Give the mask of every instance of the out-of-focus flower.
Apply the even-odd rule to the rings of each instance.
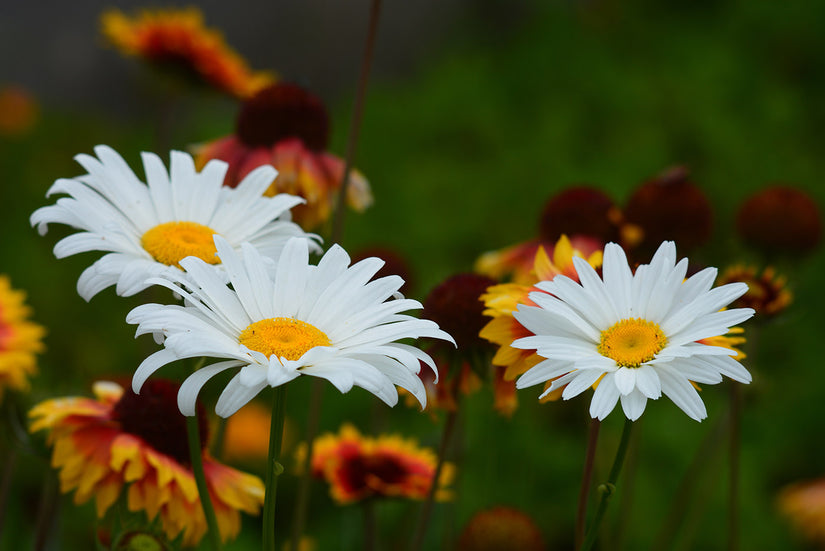
[[[459,538],[457,546],[457,551],[507,551],[511,550],[528,551],[541,551],[545,549],[545,544],[540,530],[532,518],[520,510],[511,507],[500,506],[480,511],[473,515],[463,529]]]
[[[225,460],[231,462],[254,463],[264,461],[267,457],[272,413],[270,409],[253,400],[247,404],[226,420],[223,437],[222,453],[221,457]],[[284,426],[282,449],[288,449],[294,444],[293,429],[292,423],[287,419]]]
[[[22,392],[29,388],[28,377],[36,373],[37,366],[35,355],[43,351],[44,347],[42,341],[46,331],[43,327],[29,320],[32,308],[25,304],[25,292],[12,288],[8,276],[0,275],[0,401],[6,388]]]
[[[394,342],[398,339],[428,337],[454,341],[431,320],[422,320],[400,313],[422,306],[415,300],[393,297],[404,281],[396,275],[369,281],[384,263],[373,257],[350,266],[350,258],[341,246],[331,246],[316,266],[309,264],[307,239],[295,238],[288,242],[272,275],[267,272],[263,256],[250,244],[243,244],[240,256],[221,236],[215,236],[217,255],[226,266],[232,289],[228,288],[220,274],[198,258],[190,257],[180,261],[186,273],[175,274],[173,279],[152,281],[170,288],[187,300],[184,306],[151,304],[139,306],[127,314],[127,322],[138,324],[137,334],[164,333],[164,348],[145,359],[134,373],[133,387],[137,392],[150,375],[162,366],[182,358],[206,357],[227,359],[199,369],[184,381],[179,396],[180,410],[186,415],[193,415],[196,396],[208,379],[227,369],[241,368],[219,397],[215,410],[220,417],[230,416],[268,386],[277,387],[303,375],[325,378],[343,393],[358,385],[392,406],[399,400],[395,384],[413,393],[423,406],[427,405],[424,387],[417,375],[422,361],[435,368],[430,356],[415,347]]]
[[[329,135],[329,116],[321,100],[299,86],[289,83],[278,83],[262,89],[242,104],[237,121],[235,134],[194,148],[199,166],[211,159],[220,159],[230,164],[226,185],[233,186],[254,169],[264,164],[272,164],[278,171],[278,176],[265,194],[288,193],[303,197],[307,203],[293,211],[295,221],[308,230],[316,228],[329,219],[335,205],[337,193],[343,180],[344,160],[326,151]],[[346,199],[350,207],[362,212],[373,203],[368,181],[356,170],[351,170]]]
[[[815,201],[807,194],[801,190],[793,187],[780,185],[769,187],[751,196],[743,202],[736,216],[736,227],[741,238],[748,244],[767,254],[778,254],[792,257],[813,252],[821,242],[822,226],[820,210]]]
[[[755,266],[735,265],[725,270],[720,276],[719,285],[738,281],[748,284],[748,291],[731,305],[735,307],[746,307],[753,308],[759,316],[774,316],[782,312],[791,304],[793,297],[787,286],[787,277],[776,274],[774,267],[766,267],[760,274]]]
[[[164,538],[159,537],[154,534],[146,532],[131,532],[121,536],[117,542],[117,546],[113,548],[113,551],[167,551],[171,548]]]
[[[127,485],[129,511],[144,511],[150,521],[158,517],[165,533],[172,540],[182,533],[184,545],[195,545],[208,530],[190,463],[184,416],[179,414],[175,400],[177,384],[159,380],[147,385],[140,397],[112,382],[98,382],[92,387],[96,398],[70,397],[47,400],[35,406],[28,415],[32,418],[31,431],[48,430],[47,440],[53,446],[52,465],[59,470],[60,487],[63,493],[74,491],[74,503],[81,504],[94,498],[98,517],[102,517],[118,498]],[[206,482],[218,521],[221,537],[224,541],[237,535],[241,526],[240,511],[257,515],[264,498],[264,487],[260,479],[217,462],[204,449],[203,459]],[[206,422],[201,422],[201,443],[206,444]]]
[[[394,497],[421,500],[427,496],[435,475],[437,459],[432,449],[419,447],[414,439],[406,439],[397,435],[382,435],[374,438],[363,436],[351,424],[343,424],[339,434],[326,433],[314,441],[311,469],[313,476],[326,480],[329,484],[331,497],[340,504],[348,504],[372,497]],[[454,467],[449,463],[445,463],[442,469],[435,498],[440,501],[451,499],[452,495],[448,488],[454,476]],[[302,463],[306,453],[306,445],[298,449],[298,464]]]
[[[518,244],[499,250],[485,253],[478,258],[474,267],[476,272],[500,281],[507,279],[516,284],[529,285],[537,281],[535,271],[535,262],[539,250],[544,249],[544,256],[555,257],[557,241],[547,242],[537,239]],[[576,236],[569,238],[565,235],[563,239],[566,247],[559,252],[562,256],[573,250],[588,258],[597,253],[600,257],[604,243],[594,238],[583,236]],[[569,264],[571,271],[573,264]]]
[[[116,293],[122,296],[130,296],[148,287],[147,279],[170,273],[181,274],[179,261],[188,256],[195,256],[210,264],[219,264],[212,235],[220,235],[235,248],[248,241],[269,258],[277,258],[286,241],[293,236],[311,237],[289,220],[289,209],[302,202],[300,198],[285,194],[269,198],[261,196],[277,173],[271,166],[262,166],[250,175],[235,189],[222,186],[227,164],[217,161],[208,163],[199,174],[190,155],[173,150],[169,173],[158,156],[147,152],[142,155],[148,186],[138,179],[120,155],[105,145],[94,149],[98,158],[80,154],[75,158],[89,173],[83,177],[57,180],[47,194],[68,194],[53,205],[40,208],[29,219],[42,235],[46,233],[49,223],[65,224],[84,231],[67,236],[56,244],[53,252],[59,258],[90,251],[109,252],[82,273],[77,284],[79,294],[87,301],[104,288],[116,284]]]
[[[554,243],[563,235],[588,237],[603,244],[612,241],[618,241],[620,236],[620,227],[622,219],[622,213],[615,205],[610,197],[600,190],[592,187],[582,186],[565,189],[554,196],[545,204],[540,221],[540,234],[542,243]]]
[[[561,274],[575,280],[579,279],[573,261],[573,257],[584,257],[583,253],[574,247],[566,236],[562,236],[553,248],[552,259],[542,247],[534,254],[530,279],[523,283],[508,283],[491,286],[481,297],[486,307],[483,313],[491,318],[480,332],[480,336],[499,347],[492,361],[493,365],[502,368],[496,378],[497,398],[501,399],[499,410],[511,414],[517,405],[517,399],[515,395],[515,378],[543,360],[535,351],[513,348],[512,343],[516,340],[532,334],[512,316],[519,304],[536,305],[529,296],[533,292],[544,292],[535,286],[539,281],[549,281]],[[600,268],[603,253],[599,250],[586,257],[589,264],[595,268]],[[555,400],[561,397],[561,390],[544,395],[543,400]]]
[[[0,136],[16,137],[27,134],[36,124],[39,114],[38,104],[31,94],[21,87],[17,86],[5,86],[0,89]]]
[[[685,167],[673,167],[637,188],[628,200],[624,210],[625,221],[641,230],[641,239],[632,250],[632,256],[637,259],[647,260],[664,240],[674,240],[682,250],[691,251],[706,243],[710,239],[713,227],[713,212],[710,202],[700,188],[688,179],[689,173]]]
[[[801,482],[783,488],[779,493],[777,502],[779,510],[790,522],[794,528],[807,539],[821,546],[825,545],[825,479],[818,479],[809,481]]]
[[[144,10],[132,19],[119,10],[107,10],[101,17],[101,27],[104,37],[124,55],[137,57],[160,68],[178,72],[183,76],[202,82],[220,91],[238,98],[246,98],[274,80],[271,74],[251,71],[244,60],[226,44],[219,31],[205,27],[201,11],[194,7],[179,9]]]
[[[677,262],[675,243],[663,242],[649,264],[639,266],[634,274],[621,247],[612,243],[605,247],[602,279],[588,263],[578,257],[573,259],[580,283],[564,276],[535,284],[542,292],[533,292],[528,296],[536,306],[519,305],[514,317],[532,334],[514,341],[512,347],[535,351],[544,359],[519,378],[516,387],[523,388],[552,380],[548,393],[564,387],[562,398],[569,399],[596,385],[590,408],[591,417],[604,419],[621,399],[622,409],[629,420],[637,420],[643,412],[648,399],[658,399],[664,393],[691,418],[700,420],[707,416],[705,406],[692,383],[718,384],[724,375],[743,383],[751,382],[751,374],[734,358],[738,351],[699,342],[705,339],[727,334],[730,327],[749,319],[755,312],[749,308],[721,310],[748,290],[745,283],[733,283],[711,289],[716,273],[716,268],[704,269],[686,280],[687,258]]]

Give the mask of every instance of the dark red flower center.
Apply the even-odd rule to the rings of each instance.
[[[618,237],[617,227],[614,221],[616,208],[611,198],[601,191],[595,188],[584,186],[580,186],[567,189],[553,196],[545,205],[539,222],[541,239],[546,242],[555,243],[563,234],[569,237],[578,236],[587,236],[595,238],[602,242],[616,241]]]
[[[453,275],[431,291],[424,302],[422,317],[435,321],[440,327],[454,338],[460,351],[489,345],[489,343],[479,337],[479,333],[489,320],[483,315],[484,305],[480,298],[490,286],[495,285],[496,281],[488,277],[469,273]]]
[[[297,85],[289,83],[278,83],[261,89],[250,98],[243,102],[237,121],[236,131],[239,139],[247,146],[254,147],[262,146],[269,147],[284,139],[291,138],[299,138],[307,148],[317,151],[326,149],[329,136],[329,117],[326,109],[320,99]]]
[[[125,390],[122,397],[114,407],[114,419],[119,422],[123,431],[137,436],[158,451],[171,457],[181,464],[190,465],[189,448],[186,429],[186,419],[178,409],[177,400],[178,384],[170,381],[156,379],[145,382],[138,396],[129,388]],[[199,423],[201,448],[205,448],[208,438],[208,428],[203,407],[198,403],[197,412]]]
[[[396,458],[386,455],[358,455],[348,459],[342,463],[340,472],[342,484],[351,491],[356,492],[363,491],[367,486],[369,479],[376,479],[386,485],[396,485],[402,483],[407,475],[407,469]]]

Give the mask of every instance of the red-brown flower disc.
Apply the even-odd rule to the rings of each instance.
[[[299,86],[289,83],[278,83],[264,88],[242,103],[236,124],[236,134],[243,143],[250,147],[264,146],[269,147],[284,139],[291,138],[300,138],[307,148],[316,151],[323,151],[327,147],[329,135],[329,117],[326,109],[320,99]]]
[[[781,253],[786,255],[803,254],[809,253],[816,249],[821,240],[822,226],[820,210],[814,200],[802,190],[787,185],[777,185],[765,189],[751,196],[743,202],[737,214],[736,223],[738,233],[746,243],[768,254]]]
[[[139,395],[134,393],[131,388],[126,388],[122,396],[113,409],[114,419],[120,423],[122,431],[139,437],[155,449],[170,456],[183,465],[190,465],[190,459],[186,428],[186,419],[180,412],[177,402],[178,384],[162,379],[153,379],[144,384]],[[197,413],[199,421],[200,442],[202,450],[208,441],[208,425],[203,407],[198,403]]]
[[[683,167],[674,167],[654,179],[643,184],[631,195],[624,209],[625,222],[641,227],[643,234],[643,238],[637,249],[637,256],[647,260],[663,241],[674,240],[681,251],[688,252],[706,243],[711,237],[713,226],[713,212],[710,202],[702,190],[688,179],[688,170]]]
[[[526,514],[514,508],[499,506],[478,512],[469,521],[460,535],[457,547],[458,551],[507,551],[511,550],[530,551],[540,551],[546,548],[540,530],[532,519]]]
[[[463,273],[452,276],[434,288],[425,299],[422,317],[435,321],[445,331],[455,339],[459,352],[490,346],[487,341],[479,337],[479,333],[489,320],[483,315],[484,305],[480,297],[491,286],[498,282],[488,277],[470,273]]]
[[[614,218],[618,213],[612,199],[603,192],[595,188],[584,186],[580,186],[567,189],[555,195],[546,203],[541,216],[539,229],[541,238],[544,242],[555,243],[562,235],[575,236],[581,235],[595,238],[604,243],[618,240],[619,234]]]

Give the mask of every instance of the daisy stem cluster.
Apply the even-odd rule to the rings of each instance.
[[[198,415],[186,416],[186,426],[191,465],[208,529],[208,536],[212,551],[220,551],[221,547],[220,534],[216,516],[207,485],[202,460],[202,449],[200,443],[199,424]]]
[[[626,418],[618,449],[606,483],[600,486],[599,489],[601,495],[598,508],[585,537],[584,542],[578,551],[587,551],[591,549],[597,538],[600,525],[605,513],[611,497],[615,490],[615,485],[618,479],[627,452],[634,421]]]
[[[272,551],[276,550],[275,541],[275,509],[278,479],[284,470],[282,465],[279,461],[281,452],[285,414],[285,396],[286,388],[284,384],[274,388],[272,406],[272,419],[270,429],[269,445],[265,481],[265,498],[263,512],[263,551]]]

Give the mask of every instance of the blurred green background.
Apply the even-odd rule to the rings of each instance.
[[[344,244],[351,252],[373,244],[393,247],[412,262],[416,286],[411,294],[417,299],[450,274],[469,270],[480,253],[534,237],[542,205],[552,194],[577,183],[599,186],[621,205],[636,186],[673,164],[684,164],[715,206],[714,239],[696,258],[722,267],[742,260],[763,261],[736,241],[732,216],[745,197],[775,181],[797,186],[823,204],[825,98],[825,4],[814,2],[530,2],[513,5],[488,0],[468,7],[436,49],[428,51],[412,69],[371,80],[356,164],[371,181],[376,202],[365,215],[348,213]],[[102,142],[113,146],[138,170],[139,151],[156,149],[157,90],[146,72],[135,78],[140,106],[125,112],[43,103],[38,124],[28,136],[0,138],[0,203],[7,208],[0,220],[2,270],[17,288],[26,289],[37,321],[48,327],[47,347],[30,395],[18,398],[22,408],[51,397],[89,394],[93,379],[128,374],[155,346],[146,336],[137,342],[123,317],[147,297],[118,298],[110,288],[86,304],[74,291],[78,275],[96,256],[92,254],[56,261],[50,250],[66,228],[53,227],[43,239],[27,224],[30,213],[47,202],[43,194],[55,179],[82,173],[71,157]],[[797,299],[787,313],[771,323],[750,322],[747,326],[753,383],[744,389],[745,411],[742,424],[741,549],[809,549],[776,512],[776,492],[790,481],[825,476],[825,445],[821,412],[825,375],[819,349],[823,336],[822,252],[807,258],[778,260]],[[454,453],[459,467],[455,502],[436,506],[427,549],[448,548],[472,513],[493,505],[515,506],[533,516],[551,549],[569,549],[585,447],[588,397],[539,406],[536,388],[519,391],[520,407],[510,420],[491,411],[491,392],[485,389],[466,400]],[[727,444],[724,437],[730,382],[703,390],[709,416],[702,424],[690,420],[667,399],[649,403],[636,431],[634,445],[603,533],[601,549],[652,549],[660,541],[672,542],[666,549],[726,549]],[[401,405],[389,410],[359,388],[344,396],[325,388],[321,428],[336,431],[344,420],[366,430],[396,431],[436,447],[442,420]],[[236,106],[231,100],[194,93],[175,99],[171,145],[178,149],[231,132]],[[51,475],[41,457],[32,454],[18,469],[0,549],[30,548],[43,480]],[[322,549],[359,549],[361,520],[359,508],[334,506],[321,482],[314,484],[308,530]],[[91,504],[77,508],[63,495],[48,549],[91,549],[94,512]],[[389,501],[380,505],[382,548],[393,549],[413,531],[417,505]],[[605,479],[623,423],[619,409],[603,423],[595,481]],[[329,98],[334,119],[332,151],[343,154],[353,94],[340,91]],[[302,378],[289,385],[287,413],[299,429],[304,426],[309,383]],[[287,526],[297,480],[287,469],[277,508]],[[710,442],[688,492],[677,493],[682,478],[704,441]],[[231,550],[258,547],[258,522],[252,518]],[[216,380],[203,394],[210,405],[221,386]],[[383,17],[390,17],[398,2],[387,2]],[[206,24],[219,26],[206,9]]]

